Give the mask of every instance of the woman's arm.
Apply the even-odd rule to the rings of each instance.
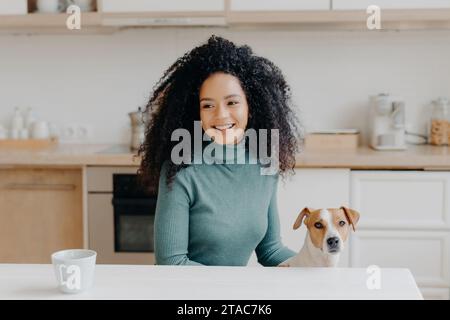
[[[255,250],[256,254],[258,258],[258,262],[264,266],[278,266],[296,254],[295,252],[282,244],[280,233],[280,226],[278,213],[277,200],[278,176],[277,176],[268,211],[268,227],[264,237]]]
[[[166,179],[167,161],[162,166],[159,182],[158,196],[155,217],[154,233],[155,255],[157,265],[203,265],[188,258],[189,222],[189,207],[190,201],[186,182],[183,170],[177,173],[173,182],[171,191],[167,188]]]

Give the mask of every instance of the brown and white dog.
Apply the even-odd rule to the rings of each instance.
[[[339,208],[313,209],[306,207],[299,214],[293,226],[294,230],[299,228],[303,221],[308,229],[306,236],[304,245],[297,255],[283,262],[280,266],[293,267],[335,267],[339,259],[339,255],[344,248],[344,244],[347,239],[351,226],[354,232],[360,215],[357,211],[344,207]]]

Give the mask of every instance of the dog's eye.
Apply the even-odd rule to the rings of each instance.
[[[320,223],[318,222],[313,225],[318,229],[324,228],[322,227],[324,226]]]
[[[346,224],[345,221],[340,221],[339,224],[340,226],[344,226]]]

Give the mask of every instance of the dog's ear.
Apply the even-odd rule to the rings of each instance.
[[[341,207],[341,208],[344,212],[350,224],[352,225],[353,231],[355,231],[355,227],[359,220],[360,215],[356,210],[350,209],[344,206]]]
[[[305,207],[299,214],[293,226],[294,231],[300,227],[305,216],[310,215],[308,214],[312,213],[310,212],[315,210],[308,207]]]

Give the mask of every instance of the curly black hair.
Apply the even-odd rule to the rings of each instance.
[[[171,160],[171,150],[179,142],[171,140],[171,135],[174,130],[180,128],[187,129],[193,138],[194,121],[200,121],[199,92],[202,84],[212,74],[221,72],[235,76],[240,82],[242,88],[246,95],[249,109],[249,117],[246,129],[278,129],[279,133],[279,172],[283,179],[288,171],[292,172],[295,165],[295,156],[301,147],[301,127],[291,102],[291,91],[280,69],[267,59],[255,55],[248,45],[238,46],[226,39],[213,35],[206,43],[193,49],[185,54],[167,69],[154,88],[145,110],[149,121],[146,128],[145,139],[138,152],[142,159],[138,173],[145,184],[154,190],[157,186],[161,169],[164,162],[168,159],[167,182],[169,188],[178,171],[184,168],[187,164],[174,164]],[[266,150],[270,150],[270,139]]]

